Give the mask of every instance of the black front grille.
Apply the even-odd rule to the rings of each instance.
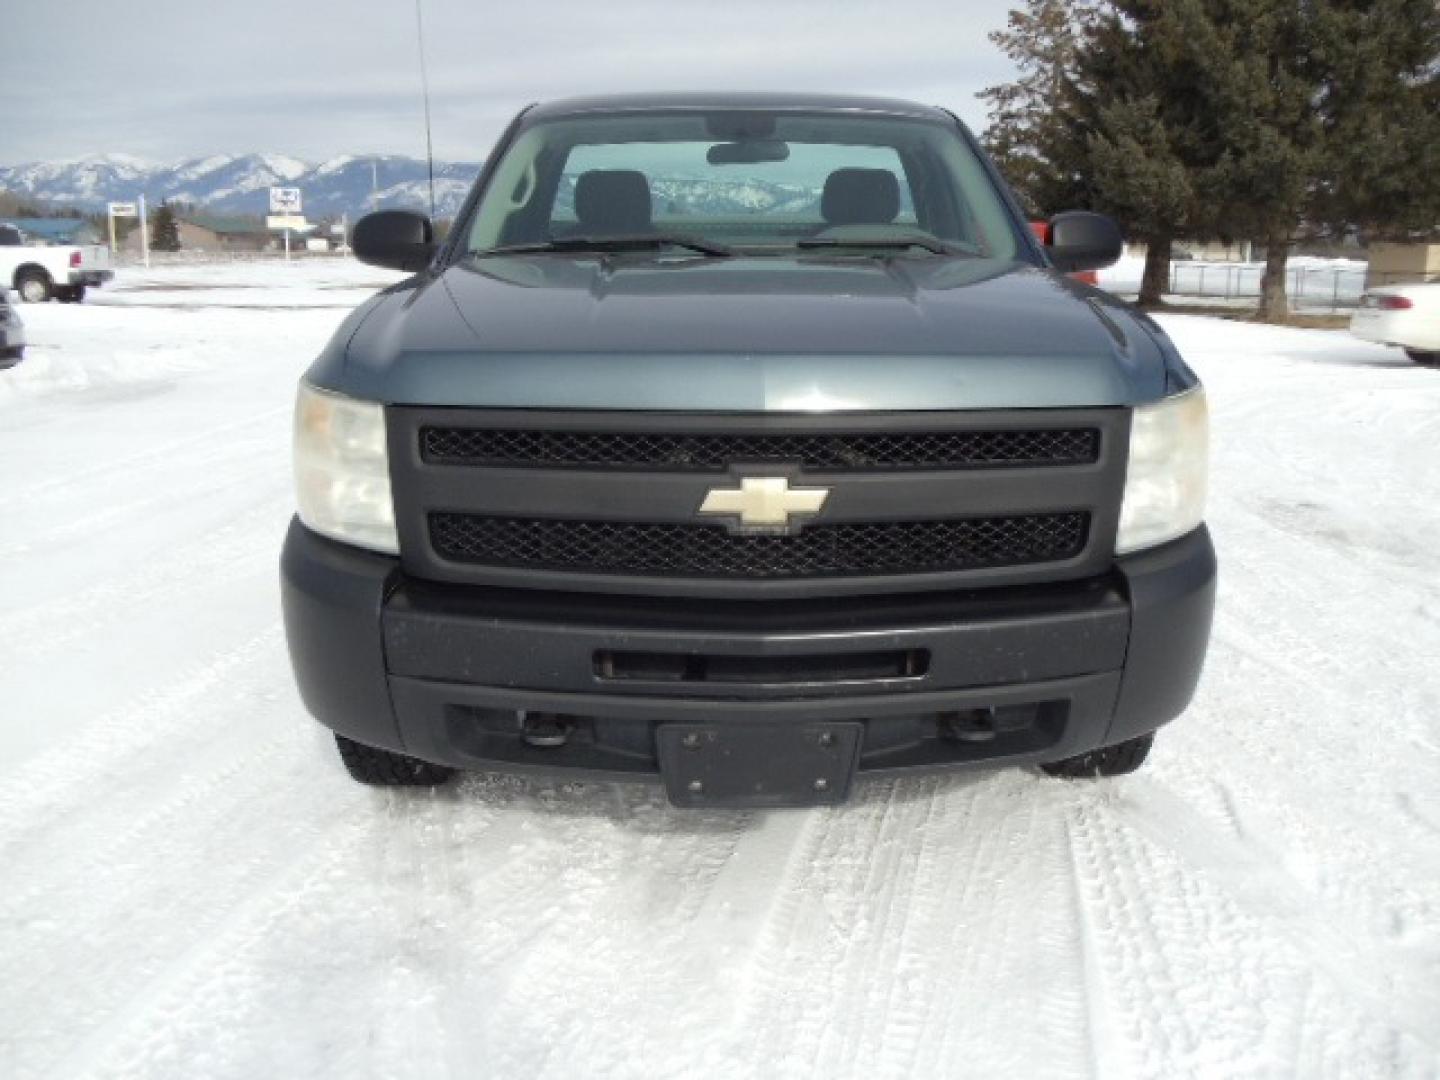
[[[1011,466],[1056,466],[1090,464],[1098,460],[1101,433],[1094,428],[923,431],[907,430],[840,433],[737,433],[538,430],[425,426],[420,433],[422,456],[427,463],[538,468],[644,468],[668,471],[723,471],[735,463],[793,462],[814,470],[947,469]]]
[[[439,556],[457,562],[536,570],[712,578],[770,579],[960,571],[1058,561],[1079,556],[1086,544],[1090,514],[1074,511],[1016,516],[901,522],[838,523],[812,526],[793,536],[736,535],[714,525],[499,517],[457,513],[429,514],[430,539]]]

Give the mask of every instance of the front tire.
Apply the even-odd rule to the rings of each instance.
[[[53,296],[53,287],[49,275],[42,270],[32,269],[19,271],[15,280],[15,287],[24,303],[45,303]]]
[[[341,759],[352,778],[361,783],[374,786],[437,786],[443,784],[453,776],[456,770],[393,752],[364,745],[337,734],[335,738]]]
[[[1154,733],[1052,763],[1043,764],[1041,768],[1049,775],[1064,779],[1086,779],[1124,775],[1135,772],[1143,764],[1154,742]]]
[[[1440,352],[1436,352],[1424,351],[1406,348],[1404,351],[1409,358],[1417,364],[1428,366],[1440,365]]]

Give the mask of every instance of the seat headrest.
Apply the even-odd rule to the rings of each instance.
[[[831,225],[886,224],[894,220],[900,209],[899,186],[895,175],[890,170],[852,167],[834,170],[827,178],[822,197],[821,212],[825,221]]]
[[[575,188],[575,210],[582,231],[615,234],[642,232],[650,229],[652,218],[651,193],[645,174],[635,170],[590,170],[579,176]]]

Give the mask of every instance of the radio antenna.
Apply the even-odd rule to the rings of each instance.
[[[429,190],[430,216],[433,222],[436,214],[434,180],[434,164],[431,125],[430,97],[425,52],[423,27],[422,0],[415,0],[416,26],[424,108],[427,162]]]

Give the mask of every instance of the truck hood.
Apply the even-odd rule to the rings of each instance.
[[[989,260],[836,258],[826,257],[728,259],[535,255],[472,260],[390,290],[360,314],[338,365],[319,362],[310,378],[345,393],[393,403],[486,407],[812,412],[1126,405],[1164,395],[1167,369],[1158,327],[1107,295],[1030,265]]]

